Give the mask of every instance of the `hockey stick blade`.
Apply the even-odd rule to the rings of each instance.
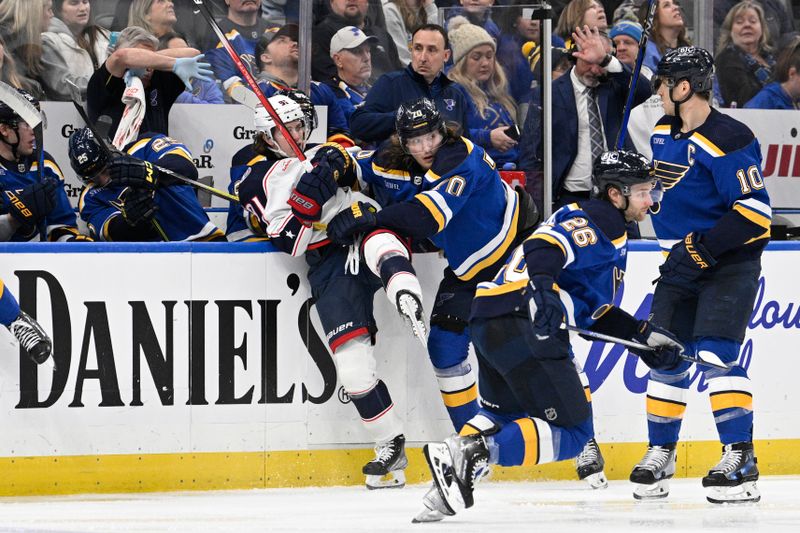
[[[0,81],[0,100],[7,105],[18,115],[33,129],[43,122],[43,114],[30,102],[26,99],[14,88],[4,82]]]
[[[569,325],[564,323],[563,328],[569,331],[604,342],[613,343],[632,348],[649,351],[656,351],[653,347],[633,341],[599,333]],[[700,357],[692,356],[682,352],[679,356],[683,360],[698,364],[709,366],[714,368],[727,370],[729,367],[710,361],[706,360]]]

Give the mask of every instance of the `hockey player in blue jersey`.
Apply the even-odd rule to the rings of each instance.
[[[770,237],[771,208],[761,171],[761,152],[758,141],[746,126],[710,107],[714,58],[706,51],[696,47],[683,47],[667,52],[659,62],[653,81],[654,90],[661,98],[665,115],[657,124],[651,137],[655,170],[665,187],[664,199],[652,208],[654,228],[663,252],[668,253],[652,300],[651,321],[673,332],[697,357],[724,366],[726,370],[700,365],[709,388],[711,408],[723,450],[720,462],[702,479],[703,486],[708,488],[708,500],[714,503],[756,501],[761,497],[755,484],[759,476],[752,441],[753,416],[752,387],[746,369],[739,361],[739,351],[754,303],[760,272],[760,256]],[[675,472],[676,448],[689,385],[689,363],[669,371],[651,370],[647,391],[647,410],[649,446],[646,454],[629,476],[636,485],[634,495],[637,499],[667,497],[669,480]]]
[[[429,491],[423,499],[426,508],[414,521],[436,521],[474,504],[473,489],[491,463],[506,466],[527,466],[563,460],[577,456],[593,434],[591,411],[583,388],[571,360],[569,335],[563,323],[625,339],[631,339],[651,347],[653,351],[632,349],[650,368],[670,368],[679,363],[682,347],[669,333],[646,321],[639,321],[612,303],[624,275],[627,247],[626,222],[642,221],[660,192],[648,160],[634,152],[614,151],[603,153],[594,166],[593,182],[596,199],[561,207],[511,254],[492,280],[479,284],[471,311],[470,326],[479,364],[481,409],[456,436],[423,447],[437,490]]]
[[[78,241],[92,240],[79,233],[76,217],[64,190],[64,179],[60,168],[50,154],[42,150],[41,160],[37,158],[34,130],[6,102],[0,102],[0,197],[0,241]],[[26,91],[19,89],[19,93],[38,110],[39,102]]]
[[[18,341],[25,352],[35,363],[42,364],[49,358],[52,350],[52,342],[36,320],[20,309],[19,305],[15,297],[0,279],[0,323],[8,328]]]
[[[421,98],[402,104],[396,114],[396,134],[378,150],[357,156],[366,183],[370,185],[372,195],[384,208],[374,214],[362,204],[340,214],[329,224],[328,233],[336,243],[352,242],[352,236],[378,227],[390,229],[419,243],[429,240],[444,252],[448,262],[432,310],[428,351],[445,405],[457,432],[478,410],[476,375],[467,360],[470,339],[468,325],[469,311],[477,283],[491,278],[510,250],[533,229],[538,217],[530,197],[522,190],[515,190],[501,180],[492,160],[484,151],[446,125],[432,100]]]
[[[267,236],[277,249],[293,256],[304,256],[309,266],[307,276],[316,308],[337,369],[337,375],[362,420],[364,430],[375,443],[375,458],[362,467],[368,489],[402,487],[405,483],[404,470],[407,465],[402,422],[386,383],[379,377],[374,350],[374,337],[377,327],[373,313],[374,292],[383,286],[388,299],[410,326],[413,334],[424,342],[426,335],[422,314],[422,289],[411,265],[409,247],[392,232],[384,230],[366,234],[358,247],[332,246],[324,228],[336,214],[358,201],[377,209],[375,202],[358,191],[356,162],[339,144],[325,144],[306,150],[304,161],[297,157],[288,141],[279,131],[275,119],[263,108],[256,108],[254,119],[257,132],[253,150],[265,159],[251,162],[234,187],[251,225],[257,225],[256,232]],[[299,149],[303,150],[316,119],[314,109],[306,95],[298,91],[270,96],[269,102]]]
[[[225,241],[223,233],[211,222],[197,199],[194,188],[172,179],[152,165],[157,165],[192,179],[197,179],[197,171],[189,151],[184,145],[162,134],[145,134],[127,147],[125,153],[109,154],[88,128],[74,130],[68,141],[69,158],[73,169],[85,185],[79,200],[79,211],[95,239],[105,241]]]

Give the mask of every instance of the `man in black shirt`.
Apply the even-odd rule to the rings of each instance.
[[[271,25],[268,21],[260,17],[260,0],[227,0],[228,8],[226,17],[217,17],[217,22],[222,31],[227,34],[234,30],[245,39],[255,44],[258,40]],[[201,44],[201,50],[207,50],[216,47],[220,40],[212,33]]]
[[[157,52],[158,40],[150,33],[140,27],[128,27],[120,33],[117,48],[91,77],[87,89],[87,102],[89,119],[95,122],[100,115],[108,115],[112,120],[111,134],[117,130],[125,110],[122,98],[127,83],[123,78],[128,72],[140,78],[143,84],[146,109],[139,130],[168,135],[168,117],[170,109],[179,95],[190,86],[191,78],[211,80],[206,76],[211,74],[208,64],[200,61],[204,57],[194,48],[167,49]]]

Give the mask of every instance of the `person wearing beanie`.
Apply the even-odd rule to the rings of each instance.
[[[450,20],[448,36],[450,40],[454,65],[448,74],[449,78],[462,86],[467,97],[467,112],[470,126],[466,136],[483,148],[501,168],[507,163],[517,164],[518,158],[517,140],[506,131],[509,127],[516,128],[517,118],[517,106],[509,91],[509,86],[503,67],[497,63],[495,58],[496,42],[484,28],[471,24],[465,17],[455,17]]]
[[[642,27],[638,22],[624,20],[617,23],[610,31],[609,36],[614,44],[616,52],[615,54],[618,60],[632,69],[634,68],[639,51],[639,44],[643,31]],[[652,76],[652,70],[646,66],[642,64],[641,74],[649,80]]]

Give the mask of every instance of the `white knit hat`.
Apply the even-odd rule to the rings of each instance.
[[[489,33],[482,27],[472,24],[464,16],[456,16],[448,21],[448,35],[452,52],[454,65],[464,56],[477,46],[485,44],[490,44],[495,51],[496,49],[496,43]]]

